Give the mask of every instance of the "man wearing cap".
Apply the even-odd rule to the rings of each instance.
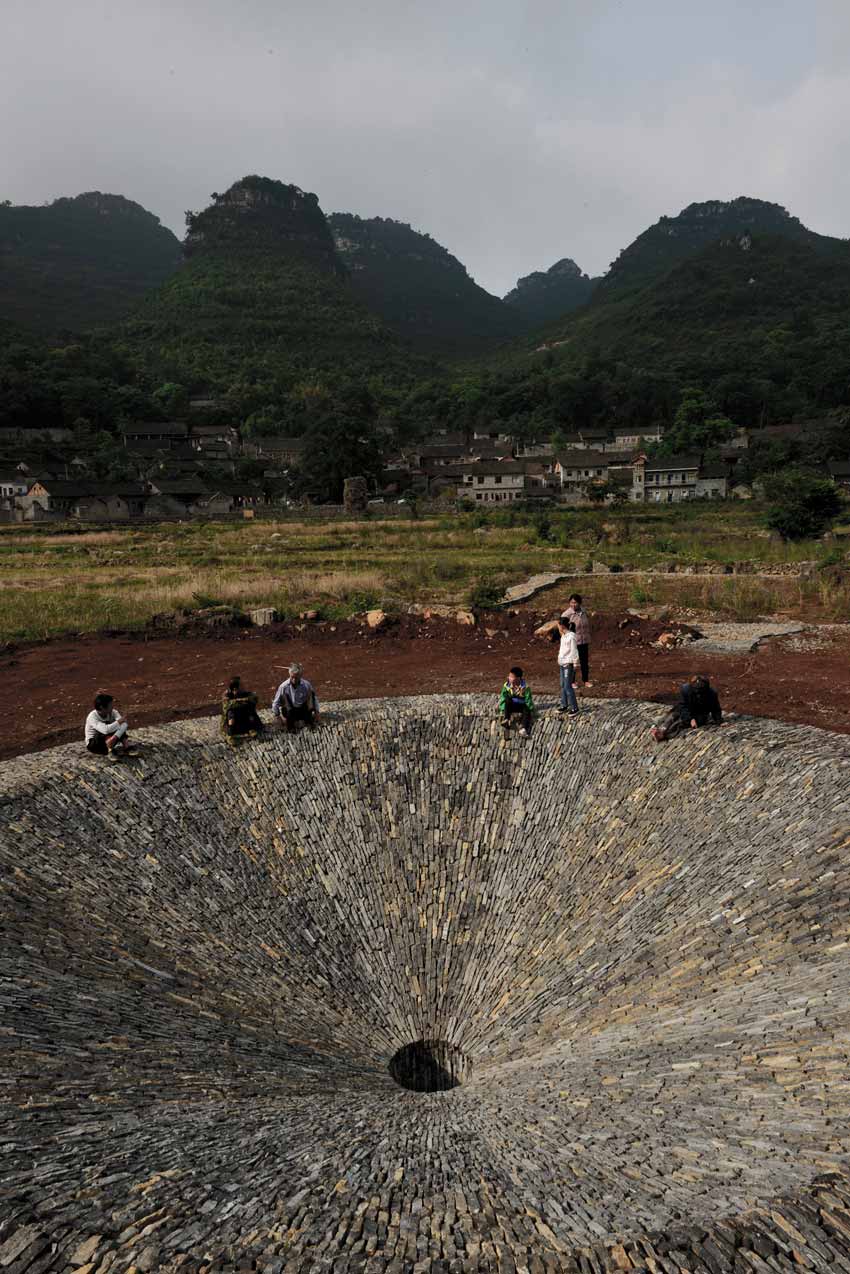
[[[279,724],[285,723],[287,733],[295,733],[296,722],[302,721],[312,728],[317,724],[319,716],[319,703],[314,689],[311,683],[303,677],[301,664],[295,663],[289,667],[289,677],[279,686],[272,704],[273,715]]]

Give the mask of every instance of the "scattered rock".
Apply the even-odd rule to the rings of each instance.
[[[592,564],[592,574],[599,575],[607,574],[611,573],[611,568],[607,565],[599,561],[594,560]]]
[[[299,613],[298,618],[302,620],[314,621],[318,619],[319,615],[317,610],[313,609]]]
[[[387,615],[382,609],[374,609],[366,612],[366,623],[370,629],[375,630],[382,628],[387,624]]]
[[[544,637],[549,635],[557,629],[558,625],[558,619],[553,619],[542,624],[534,630],[534,636]]]
[[[268,626],[275,622],[277,618],[277,613],[273,607],[263,607],[249,611],[249,617],[253,625],[260,627]]]
[[[459,624],[469,626],[475,626],[477,622],[476,617],[471,611],[463,610],[459,610],[454,613],[454,618]]]

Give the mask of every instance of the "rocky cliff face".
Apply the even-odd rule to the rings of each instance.
[[[505,296],[505,303],[515,309],[530,326],[542,325],[576,309],[587,301],[595,288],[597,280],[589,278],[572,259],[564,258],[557,262],[546,271],[537,271],[519,279],[514,289]]]
[[[46,206],[0,206],[0,311],[7,320],[38,331],[80,330],[122,317],[145,292],[161,284],[180,264],[180,251],[178,239],[142,206],[121,196],[96,191],[59,199]]]
[[[387,218],[364,219],[352,214],[336,213],[327,218],[339,256],[351,274],[354,289],[368,307],[416,348],[430,353],[463,355],[493,348],[522,329],[521,316],[475,283],[461,262],[427,234],[420,233],[407,224]]]
[[[343,273],[329,228],[315,194],[305,192],[297,186],[258,176],[247,176],[221,194],[213,192],[211,204],[200,213],[187,213],[187,234],[182,247],[187,258],[210,252],[243,253],[253,250],[292,251],[303,259],[339,274]]]

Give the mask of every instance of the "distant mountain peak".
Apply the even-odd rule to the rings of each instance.
[[[249,175],[234,183],[223,193],[213,192],[210,205],[201,212],[186,213],[187,232],[183,247],[186,257],[205,252],[223,250],[230,253],[254,249],[276,249],[287,246],[318,264],[339,272],[333,241],[317,197],[295,185],[256,175]]]
[[[597,282],[583,273],[575,261],[569,258],[562,258],[545,271],[536,271],[518,279],[516,286],[504,298],[505,302],[520,313],[526,322],[532,326],[540,326],[573,311],[589,300]]]
[[[811,243],[819,242],[821,237],[812,232],[780,205],[748,196],[740,196],[730,200],[710,200],[691,203],[674,216],[663,215],[620,253],[601,282],[600,295],[619,289],[648,283],[714,242],[725,241],[743,246],[745,237],[751,246],[754,235],[773,234]]]

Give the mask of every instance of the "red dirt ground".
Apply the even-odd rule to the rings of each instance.
[[[226,681],[237,673],[268,705],[290,662],[299,660],[324,700],[372,697],[491,691],[495,698],[510,664],[521,663],[538,701],[554,700],[557,688],[555,649],[546,639],[533,637],[533,628],[553,613],[526,609],[514,614],[497,613],[470,629],[448,621],[407,618],[376,634],[354,621],[229,630],[206,636],[100,635],[0,650],[5,703],[0,759],[81,738],[83,722],[96,690],[108,689],[133,726],[215,713]],[[812,629],[802,636],[766,642],[757,653],[744,656],[700,655],[699,643],[662,652],[649,644],[667,624],[630,619],[622,628],[623,614],[594,615],[591,669],[594,696],[672,702],[679,682],[697,670],[707,671],[719,691],[724,709],[850,732],[850,626]]]

